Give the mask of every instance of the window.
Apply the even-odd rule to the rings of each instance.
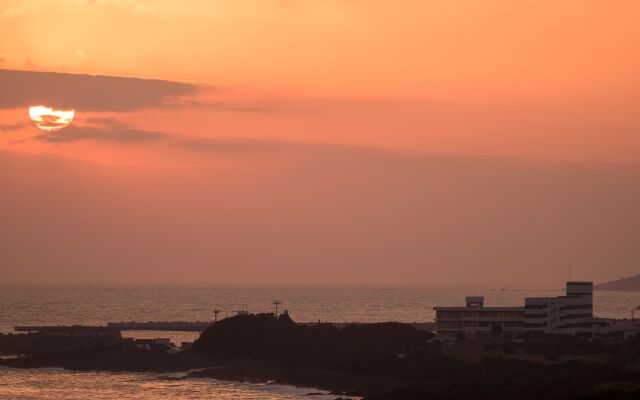
[[[438,311],[437,314],[437,318],[441,318],[443,319],[447,318],[456,319],[460,318],[459,319],[463,318],[463,312],[461,311]]]
[[[570,319],[587,318],[591,318],[593,314],[589,313],[584,313],[582,314],[570,314],[559,318],[562,319]]]
[[[463,328],[463,322],[461,321],[440,321],[442,322],[438,322],[437,327],[439,329],[459,329]]]
[[[592,309],[594,305],[590,304],[575,304],[573,305],[566,305],[560,309],[562,309],[562,310],[581,309]]]

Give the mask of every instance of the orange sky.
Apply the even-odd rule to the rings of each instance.
[[[586,279],[604,279],[637,271],[639,215],[632,206],[639,196],[640,158],[640,3],[636,1],[342,1],[0,0],[0,184],[7,193],[0,202],[0,216],[11,221],[0,228],[0,272],[14,282],[113,282],[244,283],[248,273],[251,283],[361,283],[386,283],[475,282],[468,274],[481,265],[484,281],[561,281],[567,263],[583,263]],[[76,109],[76,118],[70,127],[46,136],[28,121],[28,107],[45,99]],[[38,85],[17,80],[17,71],[37,72]],[[84,74],[116,77],[106,87]],[[540,275],[522,272],[546,264]],[[127,80],[123,77],[160,79],[168,82]],[[49,206],[59,217],[41,214]],[[193,279],[179,271],[185,263]],[[212,248],[205,238],[224,243]],[[119,215],[132,224],[118,225]],[[149,280],[150,271],[164,273]]]

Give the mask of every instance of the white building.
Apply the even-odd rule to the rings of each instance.
[[[530,336],[555,333],[560,334],[568,334],[586,337],[593,337],[599,327],[606,324],[606,320],[593,318],[593,282],[573,282],[566,283],[566,295],[555,297],[537,297],[525,298],[525,335]]]
[[[525,325],[524,317],[525,313],[524,307],[484,307],[484,297],[478,296],[466,297],[466,307],[434,307],[436,314],[436,331],[438,338],[445,340],[454,340],[460,338],[487,338],[492,332],[515,338],[522,337]]]
[[[521,338],[527,336],[536,336],[546,334],[568,334],[588,337],[592,337],[599,332],[600,327],[607,325],[608,320],[593,318],[593,282],[573,282],[566,283],[566,295],[555,297],[535,297],[525,298],[525,306],[505,307],[484,307],[484,297],[466,297],[466,307],[434,307],[436,314],[436,332],[438,337],[444,340],[454,340],[458,338],[484,338],[492,334],[499,334],[504,337]]]

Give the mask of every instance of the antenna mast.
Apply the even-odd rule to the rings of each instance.
[[[569,266],[569,281],[572,281],[573,279],[573,263],[570,263]]]
[[[274,300],[272,304],[275,306],[275,316],[278,317],[278,305],[282,303],[281,302],[280,300]]]

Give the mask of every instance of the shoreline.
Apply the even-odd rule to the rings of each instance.
[[[0,366],[0,376],[4,376],[4,386],[0,384],[0,398],[11,392],[12,382],[18,390],[27,389],[34,396],[38,398],[49,398],[50,394],[62,399],[77,399],[75,390],[71,389],[67,392],[56,386],[54,382],[63,382],[68,383],[72,386],[82,386],[85,381],[115,382],[125,399],[129,395],[137,395],[147,391],[150,386],[162,390],[181,387],[182,393],[193,386],[195,393],[207,393],[206,399],[219,393],[241,393],[249,392],[253,393],[253,397],[262,395],[266,398],[270,398],[274,395],[279,398],[311,398],[333,400],[362,400],[357,397],[349,397],[333,394],[328,391],[316,388],[290,385],[273,382],[257,382],[224,380],[220,379],[189,377],[183,372],[169,373],[94,371],[76,371],[53,367],[24,369]],[[82,398],[92,398],[93,390],[101,390],[97,388],[92,388]]]
[[[409,324],[387,323],[347,326],[340,329],[331,324],[308,325],[295,323],[285,314],[276,317],[272,314],[249,314],[227,318],[207,328],[193,345],[181,351],[174,351],[164,343],[145,340],[118,340],[104,344],[88,338],[62,338],[36,334],[31,337],[44,342],[33,346],[34,352],[28,357],[0,359],[0,365],[23,369],[59,367],[69,371],[100,372],[134,372],[167,374],[178,373],[176,380],[206,378],[229,382],[275,384],[328,391],[335,396],[373,400],[428,398],[454,400],[476,397],[498,400],[525,399],[533,392],[548,400],[592,400],[604,390],[614,391],[618,399],[623,399],[629,389],[640,395],[640,337],[611,342],[599,342],[573,337],[551,336],[529,342],[517,343],[499,336],[486,340],[463,340],[452,348],[444,348],[430,332],[417,330]],[[22,334],[3,338],[21,342]]]
[[[267,363],[257,360],[244,359],[234,360],[220,360],[206,359],[207,366],[198,368],[178,369],[158,367],[143,369],[114,368],[76,368],[46,363],[42,364],[36,359],[29,360],[29,357],[21,357],[6,355],[0,358],[0,368],[19,370],[57,371],[87,373],[138,374],[147,374],[166,375],[164,379],[173,380],[208,379],[216,381],[255,384],[277,385],[308,390],[315,393],[322,391],[324,395],[332,395],[342,399],[362,399],[365,393],[347,392],[343,391],[335,384],[324,384],[313,378],[302,381],[298,379],[286,379],[287,373],[285,369],[279,368],[271,363]],[[318,370],[306,370],[303,376],[308,378],[314,375],[316,379]],[[358,378],[354,376],[341,376],[339,382],[344,383]],[[324,370],[324,374],[336,378],[332,371]],[[2,362],[16,360],[18,364],[12,365]],[[172,374],[180,374],[180,376],[168,377]],[[23,363],[18,362],[25,359]]]

